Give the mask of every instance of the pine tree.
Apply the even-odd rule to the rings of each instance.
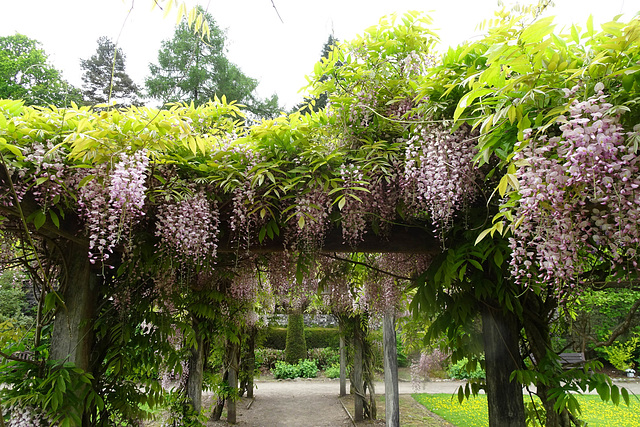
[[[199,8],[206,20],[210,29],[210,36],[205,40],[191,30],[185,19],[177,26],[172,39],[163,41],[161,48],[158,53],[158,64],[150,64],[150,76],[145,81],[148,95],[163,102],[192,102],[197,106],[214,99],[225,96],[228,101],[237,101],[258,117],[274,117],[279,113],[277,96],[263,100],[254,95],[259,81],[247,76],[225,56],[225,48],[226,38],[223,31],[217,26],[212,16],[203,9]]]
[[[307,98],[302,102],[298,104],[294,107],[293,111],[299,111],[302,113],[308,113],[314,111],[318,111],[326,107],[328,100],[328,94],[325,92],[318,96]],[[329,36],[323,47],[321,54],[321,59],[324,58],[328,59],[330,53],[334,46],[336,46],[339,41],[332,35]],[[329,77],[323,76],[320,81],[326,80]]]
[[[121,105],[140,105],[139,88],[125,71],[125,54],[107,37],[102,36],[97,41],[98,45],[96,53],[86,60],[81,60],[81,67],[84,71],[82,78],[83,82],[83,94],[85,102],[92,105],[114,101]]]

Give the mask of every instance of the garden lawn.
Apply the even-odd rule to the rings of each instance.
[[[424,406],[430,411],[442,417],[454,425],[468,427],[485,427],[489,425],[486,395],[478,395],[462,402],[462,404],[458,403],[457,395],[445,394],[412,394],[413,398]],[[640,402],[632,397],[629,407],[622,403],[619,407],[609,402],[604,402],[596,395],[582,395],[577,397],[582,409],[581,419],[587,422],[589,426],[600,427],[635,427],[640,426]]]

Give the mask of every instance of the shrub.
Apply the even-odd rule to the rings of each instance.
[[[276,349],[280,350],[284,350],[286,346],[287,328],[269,327],[265,329],[263,341],[261,345],[266,348]]]
[[[296,364],[299,360],[307,359],[307,348],[304,333],[304,321],[302,313],[289,314],[285,352],[285,361],[290,364]]]
[[[277,361],[272,371],[274,378],[279,379],[290,379],[298,377],[298,370],[297,365],[293,365],[283,361]]]
[[[302,360],[298,363],[297,367],[299,372],[299,376],[305,378],[313,378],[317,377],[318,372],[318,368],[314,360]]]
[[[317,378],[318,368],[315,362],[310,360],[300,360],[296,365],[281,361],[277,361],[272,371],[275,379],[291,379],[300,377],[307,378]]]
[[[318,327],[308,328],[304,327],[304,332],[306,344],[308,349],[330,347],[335,349],[339,348],[340,337],[338,328],[324,328]],[[284,350],[286,345],[287,328],[272,327],[268,327],[261,333],[260,344],[263,347]]]
[[[314,360],[316,363],[319,369],[325,369],[329,366],[335,363],[339,363],[339,350],[329,347],[323,348],[314,348],[309,351],[309,359]]]
[[[457,379],[482,379],[486,377],[485,370],[478,365],[475,370],[469,371],[467,366],[468,362],[467,358],[463,358],[456,363],[452,365],[448,368],[447,373],[450,378]]]
[[[396,342],[397,357],[398,367],[407,367],[410,365],[410,361],[406,354],[405,348],[403,344],[401,339],[397,339]]]
[[[280,350],[268,348],[255,349],[255,362],[257,368],[261,368],[267,370],[272,370],[275,366],[276,362],[280,361],[284,361],[284,350]]]
[[[633,337],[626,342],[618,342],[611,346],[601,348],[605,354],[606,353],[608,361],[617,369],[623,371],[633,367],[632,357],[634,352],[640,341],[640,337]]]
[[[339,348],[340,337],[339,328],[330,328],[314,327],[312,328],[305,328],[305,336],[307,347],[308,349],[315,348],[323,348],[330,347],[335,349]]]
[[[327,367],[325,371],[325,375],[329,378],[339,378],[340,376],[340,364],[338,363],[334,363]]]

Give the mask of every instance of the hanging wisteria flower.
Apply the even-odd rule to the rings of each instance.
[[[144,214],[143,209],[147,190],[146,183],[149,160],[146,150],[140,150],[130,155],[125,153],[120,154],[120,161],[109,171],[106,164],[99,165],[91,171],[87,170],[77,175],[88,178],[92,171],[93,177],[79,189],[78,205],[81,217],[85,220],[85,224],[89,237],[89,257],[92,263],[99,261],[106,261],[122,237],[127,235],[131,229],[140,219]]]
[[[614,265],[619,264],[625,256],[635,255],[640,241],[640,181],[637,155],[625,142],[625,134],[618,117],[607,114],[612,106],[606,99],[602,84],[597,84],[595,95],[583,102],[573,101],[568,116],[559,118],[561,135],[547,140],[543,138],[525,140],[520,144],[524,147],[514,160],[525,165],[518,170],[517,175],[520,187],[516,218],[522,218],[521,224],[515,228],[510,244],[513,252],[511,264],[514,277],[520,282],[529,283],[533,282],[554,284],[560,298],[580,284],[580,275],[589,267],[588,263],[605,253]]]
[[[474,200],[478,193],[476,182],[481,176],[480,170],[473,165],[473,158],[476,152],[475,141],[470,130],[464,126],[453,132],[441,125],[429,126],[420,124],[416,126],[414,134],[406,143],[405,168],[402,182],[404,199],[408,210],[417,215],[428,214],[434,226],[441,231],[445,231],[451,225],[456,212],[468,203]]]
[[[331,207],[331,199],[327,192],[320,188],[311,188],[310,190],[300,195],[295,198],[294,213],[290,218],[289,237],[289,241],[293,240],[298,242],[298,249],[303,250],[316,249],[322,247],[326,233],[330,226],[328,218]],[[292,232],[296,237],[291,236]]]
[[[216,202],[211,202],[203,191],[199,191],[182,199],[162,206],[160,210],[155,235],[161,238],[159,246],[163,248],[168,248],[178,259],[187,260],[197,265],[214,259],[216,255],[219,230],[219,215]]]
[[[231,286],[229,290],[232,297],[236,300],[242,302],[250,302],[255,300],[260,283],[258,272],[255,266],[256,260],[254,255],[238,265],[233,271],[234,275],[232,281]]]

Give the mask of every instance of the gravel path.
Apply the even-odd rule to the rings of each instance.
[[[237,425],[241,426],[262,427],[280,427],[284,426],[303,427],[349,426],[353,425],[339,400],[339,380],[320,379],[272,380],[256,382],[257,387],[254,391],[255,400],[244,398],[237,404]],[[399,385],[399,394],[410,394],[415,392],[426,393],[455,393],[465,381],[443,381],[424,382],[417,391],[411,382],[401,381]],[[627,388],[629,392],[640,396],[640,382],[632,380],[630,381],[615,381],[616,385]],[[384,394],[384,383],[375,383],[375,390],[377,395]],[[208,426],[227,426],[226,420],[218,422],[210,422]],[[210,402],[211,395],[205,395],[204,400]]]
[[[297,426],[312,427],[349,426],[353,425],[339,400],[339,381],[326,379],[298,379],[288,380],[256,381],[257,387],[254,391],[255,400],[244,398],[237,404],[237,425],[257,427]],[[454,393],[463,382],[459,381],[438,381],[424,383],[424,387],[418,392],[439,393]],[[399,388],[400,394],[409,394],[415,392],[411,382],[399,382]],[[384,383],[375,383],[376,394],[384,394]],[[220,426],[227,425],[225,421],[215,422],[210,422],[209,426]]]

